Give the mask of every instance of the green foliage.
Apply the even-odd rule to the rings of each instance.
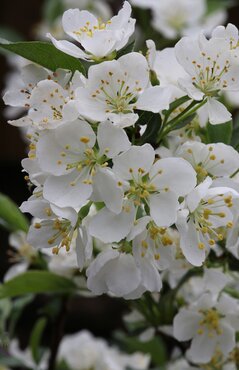
[[[24,366],[24,364],[18,359],[14,358],[14,357],[1,354],[0,355],[0,365],[10,366],[13,367],[17,367]],[[23,368],[26,369],[26,367]]]
[[[40,348],[41,339],[45,328],[47,323],[47,319],[45,317],[41,317],[36,323],[32,331],[30,339],[30,346],[32,354],[32,356],[36,364],[38,364],[40,361],[42,356],[42,352]]]
[[[8,230],[12,232],[13,231],[17,231],[21,230],[27,232],[28,228],[28,223],[27,219],[21,212],[17,206],[10,198],[5,195],[0,193],[0,224]]]
[[[19,42],[3,44],[3,43],[0,44],[0,48],[14,53],[21,56],[50,70],[55,71],[59,68],[69,70],[73,72],[77,71],[77,70],[84,74],[85,74],[85,70],[83,64],[77,59],[71,56],[64,53],[56,48],[51,43],[45,42],[31,41],[29,42]]]
[[[52,273],[47,271],[39,271],[36,270],[32,271],[28,271],[20,275],[19,275],[0,286],[0,298],[13,297],[25,294],[32,293],[55,293],[70,294],[76,292],[76,285],[70,280],[66,278]]]
[[[134,40],[128,44],[122,49],[117,53],[117,59],[124,55],[125,55],[134,51],[135,45],[135,40]]]
[[[162,120],[160,114],[157,114],[149,112],[143,112],[139,119],[138,123],[139,121],[144,119],[144,122],[146,122],[147,126],[145,131],[141,137],[140,142],[140,144],[147,143],[154,145],[156,144],[157,135],[161,128]]]
[[[182,128],[191,123],[194,118],[196,117],[196,113],[194,113],[188,116],[184,119],[181,120],[178,124],[174,126],[172,131],[175,130],[181,129]]]
[[[231,143],[233,128],[232,121],[230,121],[228,122],[223,124],[215,125],[208,124],[206,130],[206,138],[208,143],[216,143],[221,142],[226,144],[230,144]]]
[[[15,330],[17,323],[20,318],[22,313],[26,306],[32,302],[34,298],[34,296],[29,294],[27,296],[23,296],[16,299],[12,300],[12,306],[8,330],[10,338],[11,337],[14,335]]]
[[[54,22],[60,15],[61,17],[64,11],[64,7],[63,4],[61,0],[45,0],[44,6],[43,9],[43,18],[50,23]]]
[[[209,14],[221,9],[225,10],[228,6],[228,8],[234,5],[234,4],[236,5],[237,0],[208,0],[207,3],[208,12]]]
[[[165,346],[160,336],[156,336],[152,339],[146,342],[141,342],[138,338],[137,336],[129,337],[128,335],[127,337],[122,333],[117,333],[116,335],[116,339],[120,342],[124,350],[130,353],[133,353],[138,351],[146,354],[150,354],[152,361],[152,363],[156,366],[161,366],[166,363],[167,358],[167,354]]]
[[[238,151],[239,151],[239,114],[237,114],[233,122],[233,132],[231,141],[231,145]]]
[[[187,96],[184,96],[178,99],[171,103],[168,110],[163,111],[164,117],[165,117],[164,121],[167,121],[168,118],[171,114],[176,109],[183,104],[192,99],[186,95]]]

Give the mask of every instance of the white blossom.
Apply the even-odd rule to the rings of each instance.
[[[125,46],[133,32],[134,32],[135,20],[130,17],[131,13],[131,6],[126,0],[122,8],[117,15],[106,22],[103,22],[92,14],[86,10],[70,9],[64,12],[62,20],[62,25],[65,33],[82,46],[80,48],[71,42],[64,40],[57,41],[51,34],[47,35],[58,49],[74,57],[89,60],[98,60],[109,57],[112,60],[111,54],[119,50]]]
[[[50,174],[44,184],[43,193],[46,199],[60,207],[71,207],[76,208],[80,207],[93,195],[97,201],[104,201],[108,208],[114,212],[119,213],[122,207],[123,193],[121,188],[118,184],[118,180],[113,171],[108,166],[108,161],[130,147],[130,143],[124,130],[118,127],[113,126],[110,122],[103,122],[98,125],[97,137],[88,122],[77,120],[65,124],[52,132],[48,132],[39,139],[37,146],[37,155],[40,167]],[[97,139],[98,149],[94,146]]]
[[[79,113],[86,118],[95,121],[102,121],[109,119],[115,124],[124,127],[133,125],[138,120],[138,114],[134,113],[134,110],[145,110],[157,113],[168,108],[171,97],[171,89],[167,87],[150,86],[148,64],[146,58],[139,53],[133,52],[120,57],[119,60],[107,61],[89,68],[88,77],[84,87],[76,89],[76,98],[78,102]],[[137,70],[134,66],[137,65]]]
[[[186,207],[181,209],[178,214],[178,219],[176,224],[181,236],[180,245],[183,253],[188,261],[195,266],[200,266],[204,261],[211,248],[215,246],[216,242],[224,239],[224,235],[220,232],[220,228],[231,228],[233,225],[233,214],[231,211],[231,207],[233,207],[234,198],[238,198],[238,193],[233,189],[225,187],[218,187],[210,188],[212,181],[208,176],[204,181],[193,190],[186,198]]]
[[[189,161],[194,168],[197,173],[197,177],[199,182],[203,181],[208,175],[214,179],[219,177],[229,177],[238,170],[239,166],[239,154],[232,146],[226,145],[222,143],[208,144],[207,145],[199,142],[187,142],[180,146],[176,152],[176,155],[181,157]]]
[[[238,308],[238,301],[223,293],[221,295],[218,301],[214,300],[210,294],[205,293],[196,302],[191,304],[188,308],[182,308],[174,319],[174,334],[175,338],[181,341],[186,341],[192,339],[191,346],[188,354],[193,361],[193,362],[201,364],[207,363],[212,359],[214,352],[218,349],[226,356],[235,346],[235,334],[238,329],[239,324],[237,316]]]
[[[60,345],[58,356],[58,362],[64,360],[69,367],[73,370],[83,370],[87,369],[102,370],[125,370],[129,366],[136,370],[144,370],[148,369],[150,359],[149,355],[144,354],[137,352],[130,355],[120,352],[117,348],[109,346],[106,341],[100,338],[95,338],[87,331],[82,331],[74,334],[65,336]]]
[[[209,40],[201,33],[197,38],[189,37],[184,37],[176,44],[175,48],[176,56],[179,62],[188,74],[188,78],[178,80],[181,87],[193,100],[200,101],[204,99],[208,100],[203,108],[209,118],[210,124],[218,124],[226,122],[231,119],[231,115],[224,105],[215,98],[223,91],[236,91],[239,87],[239,65],[231,55],[227,47],[227,42],[222,39],[218,39],[214,37]]]

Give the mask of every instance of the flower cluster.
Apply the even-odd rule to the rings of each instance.
[[[87,74],[60,69],[53,72],[31,63],[22,68],[22,79],[18,86],[4,94],[4,101],[8,105],[27,109],[26,115],[9,123],[16,126],[26,127],[29,144],[28,158],[22,160],[26,181],[35,188],[30,198],[21,205],[21,210],[31,214],[33,218],[26,240],[11,240],[23,260],[15,269],[9,271],[6,280],[28,268],[40,249],[47,257],[50,270],[69,277],[78,274],[86,278],[87,288],[96,296],[104,293],[127,299],[138,299],[146,292],[157,293],[169,285],[176,294],[182,294],[183,307],[174,318],[173,335],[179,341],[192,341],[186,359],[198,365],[210,363],[218,353],[225,358],[235,349],[238,327],[238,302],[223,290],[229,281],[222,272],[215,272],[211,267],[222,261],[226,270],[226,256],[239,260],[238,226],[239,182],[236,175],[239,170],[239,154],[227,141],[211,139],[210,132],[231,120],[232,116],[222,98],[229,92],[239,93],[238,29],[230,23],[226,28],[221,26],[214,29],[209,39],[202,33],[184,37],[173,47],[158,52],[153,41],[148,39],[146,53],[129,50],[129,40],[134,33],[135,21],[131,16],[131,6],[126,0],[120,12],[105,23],[88,11],[76,9],[67,10],[63,15],[62,24],[68,40],[58,40],[48,33],[48,36],[56,48],[87,65]],[[166,13],[171,17],[160,24],[170,37],[176,37],[176,30],[185,33],[199,22],[204,11],[205,1],[197,1],[198,11],[191,12],[192,1],[178,1],[180,12],[172,5],[173,1],[149,2],[131,1],[135,4],[151,6],[162,18]],[[199,288],[208,280],[204,291],[191,293],[192,302],[181,288],[181,280],[196,271],[201,273]],[[170,13],[166,9],[175,10],[177,17]],[[104,369],[112,366],[103,364]],[[153,20],[156,27],[158,18]]]

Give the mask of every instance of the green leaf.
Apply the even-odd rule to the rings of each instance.
[[[163,115],[164,114],[166,118],[168,118],[172,112],[180,106],[187,102],[188,101],[192,99],[186,95],[187,96],[184,96],[178,99],[171,103],[168,110],[163,111]]]
[[[42,336],[47,323],[47,319],[45,317],[41,317],[36,323],[31,334],[30,341],[30,346],[32,354],[32,356],[36,364],[39,364],[40,361],[42,356],[42,352],[40,349],[40,345]]]
[[[223,124],[215,125],[208,124],[206,130],[206,134],[208,143],[216,143],[221,142],[226,144],[230,144],[231,143],[233,128],[232,121],[230,121],[228,122]]]
[[[172,131],[175,130],[180,129],[184,127],[190,123],[196,116],[196,113],[193,113],[193,114],[184,119],[179,123],[173,127]]]
[[[0,193],[0,224],[10,231],[17,231],[21,230],[27,232],[29,226],[27,218],[23,215],[17,206],[10,198],[5,195]]]
[[[65,9],[61,0],[45,0],[44,6],[43,9],[43,18],[50,23],[54,22],[58,17],[62,15]]]
[[[234,119],[233,122],[233,132],[231,141],[231,145],[237,150],[239,150],[239,114],[237,114]]]
[[[155,337],[149,341],[145,342],[141,342],[136,336],[134,337],[125,336],[123,333],[116,333],[116,339],[120,342],[121,342],[126,352],[133,353],[138,351],[144,353],[149,354],[151,355],[151,359],[154,365],[159,366],[165,364],[167,356],[166,351],[166,349],[162,340],[159,336]]]
[[[20,367],[24,366],[23,362],[18,359],[14,358],[15,357],[5,355],[0,353],[0,365],[2,365],[14,367]],[[25,367],[24,368],[25,370]]]
[[[141,144],[145,143],[149,143],[153,145],[155,144],[157,139],[157,135],[160,130],[162,121],[160,114],[151,113],[151,115],[149,116],[147,116],[148,121],[147,122],[147,126],[145,131],[142,136],[141,135],[140,142]]]
[[[32,295],[28,294],[27,296],[23,296],[19,298],[12,300],[12,307],[8,328],[9,336],[12,337],[14,336],[15,329],[16,325],[22,314],[22,313],[26,306],[32,302],[34,298],[34,295]]]
[[[0,298],[13,297],[25,294],[32,293],[61,293],[68,294],[73,293],[76,289],[76,285],[70,280],[66,278],[52,273],[47,271],[39,271],[36,270],[32,271],[28,271],[24,273],[19,275],[3,284],[0,288]]]
[[[122,56],[127,54],[133,52],[135,47],[135,40],[134,40],[131,42],[122,49],[117,53],[117,59],[118,59]]]
[[[77,59],[71,56],[66,54],[59,50],[52,44],[47,42],[30,41],[28,42],[20,42],[3,44],[3,43],[0,44],[0,48],[7,50],[21,56],[50,70],[55,71],[59,68],[69,70],[73,72],[77,70],[84,74],[85,74],[85,69],[81,62]]]

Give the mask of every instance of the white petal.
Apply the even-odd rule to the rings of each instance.
[[[131,179],[133,175],[137,179],[139,169],[144,170],[145,174],[148,173],[154,161],[155,153],[153,147],[149,144],[145,144],[142,146],[133,146],[126,152],[113,159],[113,171],[121,177],[126,180]]]
[[[100,154],[106,154],[107,158],[112,158],[116,156],[121,152],[123,152],[129,149],[131,144],[126,133],[122,128],[114,126],[109,122],[106,121],[99,124],[98,130],[97,133],[97,139],[100,150]]]
[[[209,337],[207,330],[205,333],[201,335],[198,334],[193,338],[192,342],[191,347],[188,353],[193,362],[199,363],[201,364],[208,363],[211,359],[213,357],[216,346],[216,336],[212,337],[213,338]]]
[[[25,116],[16,120],[9,120],[8,123],[13,126],[20,127],[26,127],[32,125],[33,122],[32,121],[28,116]]]
[[[160,274],[155,265],[149,260],[146,257],[142,257],[141,260],[139,267],[141,272],[141,283],[148,291],[153,292],[158,292],[161,290],[162,286],[162,282]]]
[[[226,356],[236,347],[235,329],[229,325],[226,321],[222,320],[221,320],[221,325],[222,333],[218,338],[219,345],[221,350],[225,357]],[[223,321],[225,322],[222,323],[222,321]]]
[[[108,289],[105,280],[105,273],[104,269],[108,262],[112,261],[113,260],[119,256],[119,252],[115,250],[109,249],[99,254],[90,265],[86,272],[86,274],[88,278],[87,280],[87,284],[88,288],[96,294],[101,294],[107,292]]]
[[[111,292],[117,296],[123,296],[128,294],[133,291],[139,286],[141,279],[140,272],[137,267],[134,260],[133,256],[129,254],[120,254],[118,258],[114,260],[109,272],[109,276],[107,276],[107,286],[110,292]]]
[[[169,108],[169,105],[172,99],[172,91],[170,87],[164,87],[154,86],[156,87],[151,87],[144,90],[144,91],[139,97],[136,103],[137,109],[149,111],[151,111],[155,113],[158,113],[163,110]]]
[[[92,14],[89,11],[85,10],[80,11],[79,9],[69,9],[64,12],[62,19],[62,25],[65,32],[66,33],[77,41],[80,41],[81,37],[76,33],[80,31],[80,29],[85,27],[88,21],[89,23],[91,28],[98,25],[98,22],[96,17]]]
[[[63,52],[76,58],[87,59],[88,57],[88,55],[78,47],[72,43],[66,40],[56,40],[52,35],[48,33],[47,36],[48,37],[50,38],[52,42],[55,47]]]
[[[107,107],[106,103],[102,102],[94,101],[91,94],[87,89],[79,87],[76,91],[76,98],[78,102],[78,110],[79,112],[82,116],[91,120],[98,121],[105,121],[108,117],[108,116],[105,111]]]
[[[195,87],[191,81],[192,80],[184,79],[179,79],[178,82],[179,86],[182,90],[186,92],[189,97],[195,100],[200,101],[202,100],[205,94],[200,90],[196,87]]]
[[[124,238],[129,233],[134,222],[135,214],[135,209],[133,205],[125,203],[123,210],[120,214],[115,214],[111,212],[106,208],[104,208],[95,215],[90,222],[89,227],[89,231],[91,235],[97,238],[106,243],[114,242],[118,242]]]
[[[6,282],[21,274],[27,270],[29,266],[29,262],[25,261],[24,261],[15,264],[9,268],[4,276],[4,282]]]
[[[121,212],[122,208],[123,200],[124,193],[122,187],[118,185],[118,180],[114,174],[111,169],[105,168],[99,168],[94,178],[94,185],[97,189],[98,196],[102,199],[99,199],[104,202],[107,208],[111,211],[117,214]]]
[[[161,227],[166,227],[170,226],[176,222],[177,216],[177,211],[179,207],[178,198],[176,194],[170,191],[166,192],[162,192],[159,194],[154,195],[150,195],[149,200],[150,214],[156,224]]]
[[[134,225],[131,231],[127,237],[127,240],[130,241],[132,240],[142,232],[146,229],[147,224],[150,222],[151,218],[152,217],[146,216],[144,217],[142,217],[134,222]]]
[[[152,183],[156,185],[160,189],[168,188],[171,192],[172,191],[179,196],[183,196],[189,193],[196,185],[196,173],[192,166],[188,162],[181,158],[164,158],[157,161],[153,166],[150,172],[150,178],[153,178]]]
[[[173,330],[174,336],[177,340],[182,341],[186,341],[192,339],[195,334],[198,328],[199,322],[201,318],[201,315],[197,312],[191,310],[183,309],[175,316],[173,324]]]
[[[71,207],[75,208],[83,206],[86,201],[90,196],[92,192],[92,185],[83,183],[87,176],[83,172],[80,177],[78,171],[73,171],[71,174],[62,176],[61,177],[51,176],[48,177],[44,185],[43,193],[45,198],[46,199],[60,207]]]
[[[187,196],[186,201],[188,207],[191,212],[194,212],[195,210],[198,206],[201,200],[202,199],[207,195],[209,188],[210,187],[212,183],[212,179],[209,177],[207,177],[207,178],[194,189],[193,189],[191,193]]]
[[[210,100],[209,98],[206,104],[208,111],[209,118],[209,122],[214,125],[219,124],[221,124],[227,122],[231,120],[232,116],[231,114],[223,104],[219,102],[215,99],[211,98]]]

